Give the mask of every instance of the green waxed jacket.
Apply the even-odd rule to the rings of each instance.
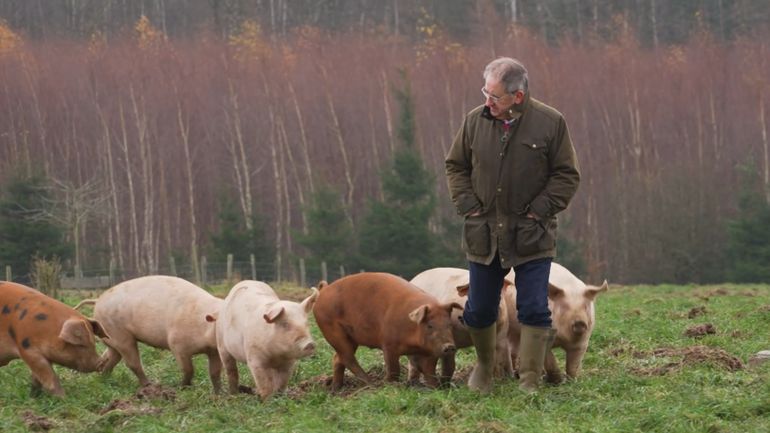
[[[577,159],[564,118],[558,111],[527,95],[518,110],[518,118],[508,129],[508,135],[502,121],[492,118],[483,105],[469,112],[455,138],[445,162],[447,179],[451,198],[459,214],[465,217],[462,238],[463,248],[469,261],[489,264],[498,250],[503,268],[511,267],[539,258],[556,256],[556,214],[565,209],[576,192],[580,177]],[[526,218],[527,212],[536,215],[538,219]],[[467,216],[477,211],[481,212],[479,216]]]

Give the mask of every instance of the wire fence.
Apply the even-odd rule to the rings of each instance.
[[[127,280],[147,275],[171,275],[193,282],[203,287],[249,279],[275,283],[290,283],[305,287],[316,285],[320,280],[333,281],[348,274],[350,270],[343,265],[328,265],[325,261],[316,266],[307,266],[304,259],[298,259],[289,263],[285,262],[279,267],[272,263],[257,262],[252,255],[251,261],[235,261],[230,254],[226,262],[209,262],[205,257],[201,258],[198,272],[190,263],[177,265],[172,257],[165,266],[159,266],[157,270],[151,273],[124,270],[112,265],[108,267],[83,269],[74,268],[66,269],[60,274],[60,289],[105,289]],[[0,269],[4,269],[4,280],[26,284],[30,284],[31,279],[29,275],[16,275],[10,266],[0,265]]]

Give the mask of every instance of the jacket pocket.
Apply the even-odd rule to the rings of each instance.
[[[556,221],[552,218],[541,222],[531,218],[526,218],[519,221],[516,226],[516,238],[515,243],[517,253],[522,256],[527,256],[536,254],[540,252],[549,250],[554,248],[556,243]]]
[[[491,247],[490,234],[490,229],[484,217],[469,217],[465,219],[463,227],[463,241],[465,251],[472,255],[481,256],[485,256],[489,255]]]

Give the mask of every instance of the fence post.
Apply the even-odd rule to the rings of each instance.
[[[5,275],[6,281],[12,281],[12,270],[10,265],[6,265],[5,268]]]
[[[300,278],[300,283],[301,287],[306,287],[306,273],[305,262],[303,258],[299,258]]]
[[[254,254],[250,254],[250,258],[251,270],[252,280],[257,280],[256,265],[255,255]]]
[[[202,256],[201,261],[201,286],[205,287],[207,283],[207,260],[206,256]]]
[[[233,261],[234,257],[233,254],[227,254],[227,267],[226,276],[228,283],[232,281],[233,273]]]
[[[174,256],[169,256],[169,262],[170,274],[173,276],[177,276],[177,273],[175,260]]]
[[[111,258],[109,264],[109,285],[111,286],[115,285],[115,272],[116,262],[114,258]]]
[[[322,261],[321,264],[321,270],[322,280],[327,282],[329,281],[328,278],[327,265],[325,261]]]
[[[74,268],[74,277],[77,278],[82,279],[83,277],[82,270],[81,270],[79,265],[75,265]]]
[[[343,265],[340,265],[339,269],[340,277],[340,278],[345,277],[345,269]]]

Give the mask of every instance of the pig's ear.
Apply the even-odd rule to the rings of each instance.
[[[279,305],[274,305],[276,306],[271,307],[267,313],[263,315],[264,320],[268,323],[273,323],[282,315],[284,311],[283,307]]]
[[[460,285],[456,287],[457,292],[458,296],[467,296],[469,289],[469,283],[465,283],[467,284]]]
[[[318,284],[317,283],[318,289],[319,291],[323,289],[324,287],[328,286],[328,282],[324,280],[320,280]]]
[[[414,310],[409,314],[409,318],[416,323],[420,324],[427,316],[429,308],[429,305],[426,304],[421,306]]]
[[[593,301],[598,294],[604,292],[608,290],[608,283],[605,279],[601,287],[587,286],[585,294],[586,298]]]
[[[314,287],[310,287],[313,292],[309,297],[302,301],[301,305],[306,313],[309,314],[311,310],[312,310],[315,303],[319,294],[319,290]]]
[[[443,306],[451,315],[453,309],[458,309],[462,311],[463,310],[463,306],[456,302],[452,302]]]
[[[103,339],[107,339],[110,338],[106,331],[105,330],[102,326],[97,320],[92,319],[88,318],[90,319],[87,319],[91,325],[94,335],[98,336]]]
[[[81,346],[87,346],[93,343],[91,334],[85,321],[80,319],[69,319],[63,323],[59,336],[60,339],[70,344]]]
[[[560,288],[550,283],[548,285],[548,298],[552,300],[555,300],[564,295],[564,291]]]

